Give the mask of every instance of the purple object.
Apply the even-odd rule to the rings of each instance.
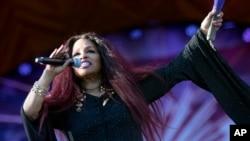
[[[214,1],[213,10],[214,8],[217,12],[221,11],[222,8],[224,4],[224,0],[214,0]]]

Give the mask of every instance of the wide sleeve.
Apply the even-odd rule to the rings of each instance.
[[[199,39],[198,35],[200,31],[198,31],[198,32],[187,45],[185,49],[181,52],[168,64],[166,64],[159,68],[155,70],[154,74],[148,76],[147,78],[140,82],[140,87],[142,91],[144,97],[148,103],[151,103],[160,98],[165,94],[169,92],[170,89],[180,82],[190,80],[202,88],[208,90],[208,88],[206,84],[201,78],[194,68],[195,64],[194,65],[191,58],[190,60],[190,56],[187,50],[188,48],[192,46],[198,46],[201,44],[195,43],[194,45],[195,40]]]
[[[23,110],[23,108],[21,108],[21,117],[22,121],[25,131],[28,141],[56,141],[56,138],[55,133],[48,119],[49,118],[45,118],[45,119],[42,125],[40,133],[39,130],[40,120],[38,119],[33,121],[29,120],[27,116],[25,114]]]
[[[185,47],[183,51],[169,64],[162,67],[156,70],[156,74],[161,78],[159,79],[153,76],[150,77],[141,83],[142,91],[145,97],[148,102],[152,102],[158,99],[170,90],[173,86],[182,81],[189,80],[191,81],[200,87],[212,93],[220,105],[228,116],[237,124],[250,124],[250,87],[235,73],[227,62],[218,52],[213,50],[206,39],[205,36],[201,30],[198,30],[196,34],[192,38]]]
[[[202,83],[214,96],[227,115],[237,124],[250,124],[250,89],[249,85],[242,80],[234,71],[223,57],[217,52],[213,50],[206,39],[204,34],[199,30],[195,36],[191,40],[187,45],[183,53],[183,57],[184,55],[190,61],[190,65],[193,67],[192,71],[195,72]],[[190,77],[191,81],[193,78],[191,75]],[[198,85],[200,83],[195,83]]]

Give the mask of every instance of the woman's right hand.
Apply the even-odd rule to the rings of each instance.
[[[70,64],[71,60],[72,59],[68,59],[63,65],[56,66],[52,65],[46,65],[45,70],[46,71],[50,72],[53,75],[51,76],[55,76],[60,73]],[[62,44],[60,47],[55,49],[50,55],[49,57],[52,58],[57,58],[57,59],[61,58],[65,58],[65,54],[64,47]]]

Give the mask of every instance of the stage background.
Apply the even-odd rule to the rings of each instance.
[[[62,42],[69,36],[86,31],[96,31],[111,41],[126,59],[137,66],[149,64],[150,65],[167,64],[183,49],[185,45],[198,28],[202,19],[211,8],[212,1],[207,0],[202,3],[197,0],[190,2],[186,0],[169,1],[165,2],[158,0],[151,4],[147,1],[127,2],[118,2],[109,0],[105,2],[95,1],[88,2],[80,1],[65,2],[57,1],[52,2],[48,1],[33,1],[12,0],[0,2],[0,17],[2,21],[0,24],[1,37],[0,41],[1,53],[0,90],[0,141],[27,141],[20,117],[20,109],[22,104],[34,81],[38,79],[44,66],[34,63],[34,58],[40,56],[47,56],[55,47],[59,47]],[[229,141],[229,125],[233,123],[222,110],[211,94],[200,88],[190,82],[182,82],[174,87],[170,92],[178,99],[174,100],[167,95],[161,99],[165,103],[162,107],[162,112],[166,114],[169,127],[165,134],[164,141],[182,141],[186,140],[193,141]],[[228,62],[239,76],[247,83],[250,84],[250,46],[249,19],[245,13],[250,8],[244,7],[248,1],[241,0],[236,2],[241,3],[242,8],[236,10],[233,5],[235,1],[228,1],[225,5],[225,21],[222,27],[217,33],[215,44],[217,49]]]

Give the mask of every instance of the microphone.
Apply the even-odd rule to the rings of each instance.
[[[207,36],[207,40],[210,40],[211,41],[215,39],[216,33],[216,28],[212,23],[212,21],[217,19],[217,15],[221,10],[224,4],[224,0],[214,0],[213,10],[217,11],[216,12],[216,14],[214,15],[210,24],[210,26],[208,30]]]
[[[58,59],[46,57],[37,57],[39,58],[35,58],[35,62],[37,63],[44,64],[48,64],[56,66],[62,65],[68,60],[62,59]],[[74,67],[79,68],[81,66],[81,62],[80,58],[74,57],[69,65]]]

